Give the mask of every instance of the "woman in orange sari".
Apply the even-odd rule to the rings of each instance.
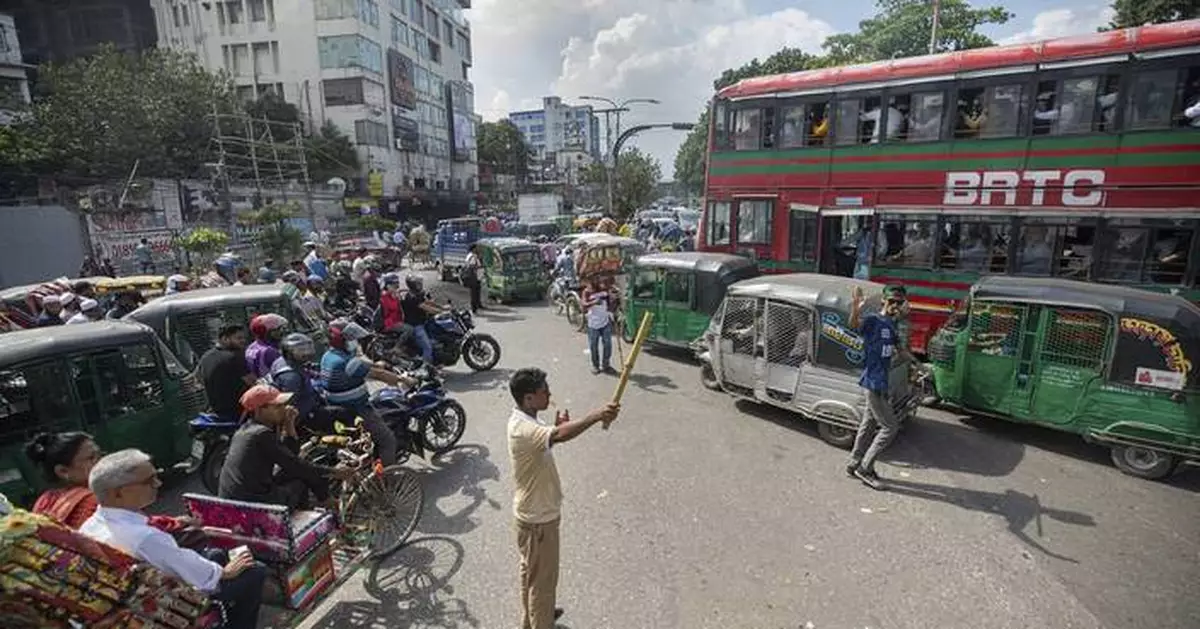
[[[88,487],[88,476],[102,453],[90,434],[80,432],[39,433],[25,447],[27,457],[41,468],[46,480],[55,486],[41,494],[35,502],[31,511],[48,516],[73,529],[77,529],[96,511],[98,504],[95,496]],[[178,540],[186,530],[193,527],[194,521],[190,518],[178,518],[167,516],[150,516],[148,524],[176,536]]]

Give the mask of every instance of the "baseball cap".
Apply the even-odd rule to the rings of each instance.
[[[287,404],[291,399],[293,394],[289,393],[285,393],[271,386],[259,384],[251,387],[240,397],[240,405],[246,413],[252,413],[266,406],[277,404]]]

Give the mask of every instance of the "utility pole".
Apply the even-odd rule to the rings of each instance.
[[[594,96],[580,96],[579,100],[589,100],[602,102],[612,105],[611,109],[603,110],[595,113],[606,113],[606,137],[611,157],[611,165],[608,170],[607,185],[608,208],[609,214],[615,217],[616,213],[614,202],[614,182],[618,175],[617,170],[618,159],[616,153],[619,149],[620,139],[620,112],[629,111],[628,105],[637,103],[652,104],[661,104],[657,99],[649,98],[633,98],[624,100],[619,103],[606,97]],[[615,113],[618,139],[615,145],[612,139],[613,135],[609,117],[609,113]]]
[[[937,47],[937,38],[939,25],[940,9],[940,0],[932,0],[932,17],[931,32],[929,46],[929,54],[935,54]]]

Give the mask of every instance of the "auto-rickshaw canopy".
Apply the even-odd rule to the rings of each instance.
[[[659,269],[685,272],[695,276],[695,292],[693,308],[709,316],[715,313],[725,295],[726,288],[736,282],[758,276],[759,272],[756,262],[748,257],[719,253],[684,252],[680,253],[659,253],[643,255],[636,259],[634,268],[638,270],[647,269]]]
[[[637,257],[645,253],[645,247],[641,242],[634,239],[600,233],[584,234],[572,243],[577,276],[581,278],[599,274],[621,274],[627,272],[628,268]]]

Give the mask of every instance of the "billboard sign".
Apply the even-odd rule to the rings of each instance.
[[[419,123],[414,119],[403,115],[403,110],[397,107],[393,107],[392,123],[394,144],[395,148],[402,151],[418,151],[420,143]]]
[[[446,88],[447,110],[452,142],[451,147],[452,159],[456,161],[469,161],[476,144],[475,137],[475,125],[471,118],[473,107],[473,92],[470,83],[458,81],[446,81]]]
[[[388,49],[387,56],[390,85],[390,97],[393,104],[411,110],[416,109],[416,90],[414,84],[414,65],[412,59],[393,49]]]

